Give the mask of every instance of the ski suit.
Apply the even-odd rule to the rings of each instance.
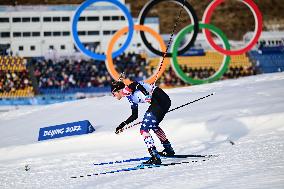
[[[165,115],[168,111],[171,105],[171,101],[168,95],[160,88],[155,86],[154,88],[149,84],[142,82],[134,82],[124,88],[123,92],[128,95],[126,96],[129,101],[131,105],[132,113],[130,117],[124,122],[125,125],[132,122],[138,118],[138,103],[147,103],[147,99],[153,89],[150,105],[144,116],[143,120],[141,125],[140,132],[143,137],[145,143],[151,156],[156,155],[154,156],[159,156],[155,146],[154,141],[149,131],[153,130],[165,148],[171,148],[171,145],[167,138],[165,133],[159,126],[159,124],[163,119]]]

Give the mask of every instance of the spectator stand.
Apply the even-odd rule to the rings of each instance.
[[[224,56],[214,51],[203,51],[199,48],[198,51],[181,56],[178,57],[178,61],[184,72],[189,76],[195,79],[204,79],[209,77],[213,75],[220,67],[222,62],[223,57]],[[223,75],[222,80],[227,79],[233,79],[246,76],[253,75],[257,73],[249,58],[246,54],[231,56],[231,60],[229,68],[225,74]],[[164,88],[168,88],[182,86],[189,86],[189,84],[185,84],[182,80],[177,77],[173,70],[171,66],[168,66],[167,70],[157,82],[160,86]],[[150,59],[148,67],[147,66],[148,73],[152,73],[154,69],[160,62],[160,57],[156,57]],[[194,55],[195,52],[198,56]]]
[[[26,97],[30,97],[34,96],[34,93],[32,85],[30,79],[29,74],[26,68],[26,62],[23,58],[17,57],[6,56],[4,57],[0,56],[0,98],[9,98]]]
[[[22,81],[24,77],[28,82],[31,96],[27,96],[21,93],[15,93],[7,95],[9,88],[3,88],[3,82],[7,77],[12,78],[1,72],[2,82],[1,86],[2,92],[2,98],[0,100],[0,104],[10,105],[44,104],[48,104],[73,100],[105,95],[109,95],[111,78],[107,70],[104,62],[90,59],[70,58],[52,60],[41,57],[29,60],[27,66],[24,64],[28,69],[22,69],[22,65],[18,59],[4,58],[0,59],[5,62],[5,66],[0,65],[7,71],[10,76],[9,69],[19,70],[19,73],[25,72],[26,76],[18,76]],[[213,51],[204,51],[199,48],[196,52],[188,54],[188,56],[180,56],[178,59],[183,71],[192,77],[201,79],[211,77],[220,66],[223,56]],[[133,80],[143,80],[154,72],[153,71],[160,62],[160,58],[156,57],[150,58],[142,54],[128,53],[115,58],[114,61],[115,67],[118,72],[125,72],[127,77]],[[256,74],[249,59],[245,54],[239,56],[233,56],[229,69],[224,75],[222,79],[236,78],[249,75]],[[157,82],[160,87],[167,88],[186,86],[190,86],[184,83],[181,79],[177,77],[172,68],[168,67],[166,71]],[[17,61],[17,66],[13,66],[7,64],[8,59],[12,65]],[[13,100],[7,96],[14,96]],[[192,56],[197,54],[200,56]],[[4,99],[3,94],[6,94]]]

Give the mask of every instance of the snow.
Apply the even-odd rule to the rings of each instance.
[[[92,174],[137,166],[139,162],[132,162],[110,165],[95,166],[93,163],[113,161],[148,156],[147,151],[139,131],[139,126],[129,129],[119,135],[114,134],[115,127],[130,115],[129,104],[126,99],[119,101],[110,96],[75,101],[45,106],[34,106],[14,108],[10,108],[8,112],[0,112],[0,188],[123,188],[196,188],[200,189],[215,188],[221,189],[232,188],[269,188],[280,189],[284,188],[284,93],[284,73],[275,73],[248,77],[235,80],[229,80],[191,87],[179,88],[167,90],[172,100],[172,108],[215,92],[214,95],[168,114],[161,124],[173,145],[177,154],[211,154],[218,155],[218,157],[189,159],[197,161],[186,164],[101,175],[96,176]],[[79,121],[88,119],[96,129],[94,133],[86,135],[76,136],[40,142],[37,141],[39,128],[63,123]],[[139,119],[140,121],[148,105],[141,105],[139,109]],[[163,159],[163,163],[184,161],[188,159]],[[163,150],[157,138],[154,136],[158,149]],[[30,171],[24,171],[27,164]],[[76,176],[80,178],[70,178]],[[89,174],[93,176],[85,176]]]

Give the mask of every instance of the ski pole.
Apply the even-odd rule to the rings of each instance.
[[[215,92],[212,93],[206,96],[201,97],[197,99],[184,104],[177,107],[169,110],[167,113],[174,111],[183,107],[191,104],[201,100],[209,97],[215,94]],[[124,131],[125,130],[126,130],[142,123],[142,121],[139,122],[134,124],[133,124],[129,126],[126,126],[126,127],[119,130],[118,134]]]
[[[168,50],[171,44],[173,36],[177,26],[179,23],[180,18],[183,7],[184,9],[185,4],[185,0],[183,0],[182,7],[180,9],[179,14],[174,26],[171,34],[170,39],[168,43],[165,51],[163,55],[162,61],[160,63],[158,71],[155,77],[155,79],[153,83],[152,82],[153,88],[152,86],[151,92],[150,94],[152,95],[154,88],[155,85],[157,81],[159,73],[161,69],[164,62],[164,60],[168,52]]]

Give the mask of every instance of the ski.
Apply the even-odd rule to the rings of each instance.
[[[105,162],[97,163],[93,163],[93,165],[97,166],[104,165],[108,165],[117,164],[126,163],[140,161],[146,160],[150,158],[151,157],[143,157],[139,158],[133,158],[121,160]]]
[[[161,157],[170,158],[200,158],[198,157],[203,158],[216,157],[219,155],[191,155],[193,154],[187,155],[171,155],[171,156],[163,154],[162,152],[158,152],[158,153]]]
[[[195,163],[200,162],[204,162],[210,159],[207,157],[202,157],[202,159],[196,158],[198,159],[193,159],[189,161],[176,162],[168,163],[163,163],[159,165],[146,164],[142,164],[132,167],[131,167],[120,169],[109,171],[108,171],[97,173],[90,174],[78,176],[73,176],[69,178],[78,178],[87,177],[103,175],[118,173],[122,172],[126,172],[138,170],[147,169],[163,167],[179,165],[184,164]]]
[[[150,158],[151,157],[141,157],[137,158],[132,158],[128,159],[120,160],[105,162],[97,163],[93,163],[94,166],[111,165],[116,164],[128,163],[132,162],[136,162],[146,160]],[[164,158],[205,158],[216,157],[219,155],[196,155],[192,154],[186,155],[179,155],[167,156],[162,153],[163,152],[159,152],[159,155]]]

